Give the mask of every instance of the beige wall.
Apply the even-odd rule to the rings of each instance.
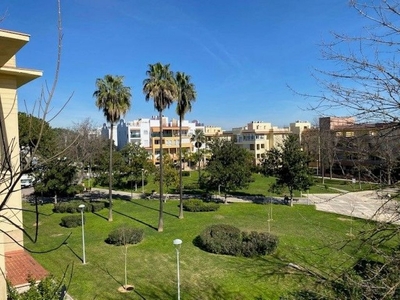
[[[7,203],[1,211],[0,226],[1,230],[6,232],[10,237],[5,234],[0,234],[0,267],[5,273],[5,256],[7,252],[21,248],[18,244],[23,244],[23,232],[15,226],[22,227],[22,207],[20,185],[19,179],[20,169],[18,119],[18,107],[16,91],[18,87],[40,76],[42,72],[33,70],[21,69],[16,67],[15,53],[29,40],[29,36],[14,32],[0,30],[0,116],[1,142],[0,154],[1,160],[0,169],[1,175],[9,179],[0,183],[0,201],[2,203]],[[6,299],[6,284],[3,276],[0,276],[0,299]],[[6,156],[4,150],[8,150],[11,154]],[[5,162],[11,162],[11,168],[6,168],[9,164],[3,162]]]

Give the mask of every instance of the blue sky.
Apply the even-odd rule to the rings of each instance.
[[[306,109],[310,101],[294,94],[286,85],[304,93],[318,93],[318,88],[311,74],[312,68],[323,68],[327,65],[321,58],[319,44],[329,39],[332,31],[357,33],[361,28],[357,14],[348,5],[348,0],[287,0],[277,1],[255,0],[244,1],[210,0],[197,1],[161,0],[62,0],[63,45],[60,78],[51,111],[53,115],[72,94],[72,98],[64,111],[50,124],[57,127],[69,127],[89,117],[99,126],[105,121],[102,112],[97,109],[92,95],[95,89],[95,80],[108,74],[125,76],[125,85],[132,87],[133,94],[132,107],[124,119],[129,120],[157,115],[151,102],[146,102],[142,90],[142,85],[148,65],[156,62],[169,63],[172,70],[185,72],[190,75],[197,90],[197,99],[186,119],[199,121],[208,125],[221,126],[225,129],[242,126],[252,121],[266,121],[278,126],[286,126],[295,120],[307,120],[313,123],[318,116],[313,112]],[[28,84],[19,90],[19,111],[26,111],[22,104],[25,100],[30,110],[35,100],[39,98],[42,86],[53,80],[57,50],[57,0],[1,0],[0,5],[0,15],[5,13],[6,17],[0,24],[2,28],[31,34],[31,40],[17,55],[18,66],[43,70],[44,74],[42,78]],[[164,113],[170,118],[176,117],[174,105]]]

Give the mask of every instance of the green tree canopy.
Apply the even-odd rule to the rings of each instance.
[[[208,187],[216,189],[220,186],[223,188],[225,196],[225,204],[227,201],[227,193],[237,189],[247,187],[252,178],[251,168],[253,164],[251,154],[246,149],[242,148],[230,141],[220,140],[220,142],[211,144],[210,146],[212,154],[211,158],[206,167],[207,175],[206,183]]]
[[[290,204],[292,205],[293,194],[295,190],[306,191],[313,183],[308,166],[308,159],[306,155],[301,149],[298,137],[295,135],[289,135],[279,147],[280,148],[274,148],[267,152],[263,162],[263,173],[266,175],[272,175],[277,177],[276,182],[271,188],[275,191],[279,191],[284,187],[288,188],[290,196]]]
[[[43,158],[49,158],[54,155],[57,149],[56,144],[56,133],[54,129],[50,126],[48,122],[28,114],[19,111],[18,116],[19,140],[20,147],[26,151],[21,153],[31,154],[34,150],[36,146],[37,148],[35,154]]]

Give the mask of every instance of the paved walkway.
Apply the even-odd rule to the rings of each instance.
[[[347,216],[352,216],[357,218],[370,219],[380,221],[386,221],[400,224],[400,209],[398,201],[387,199],[385,196],[390,193],[394,194],[395,190],[387,190],[383,192],[373,191],[350,192],[342,191],[335,194],[305,194],[293,203],[315,205],[317,210],[322,211],[335,213]],[[281,203],[282,198],[250,197],[242,198],[230,196],[226,199],[230,202],[240,202],[244,203],[261,202],[267,203],[271,200],[275,203]],[[113,191],[114,195],[131,196],[131,192]],[[91,190],[103,194],[109,194],[107,189],[95,189]],[[140,198],[140,193],[133,193],[132,196],[136,199]],[[213,197],[224,201],[223,196],[215,196]]]

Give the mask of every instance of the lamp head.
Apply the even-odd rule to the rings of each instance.
[[[182,240],[180,239],[174,239],[173,242],[174,246],[178,249],[179,249],[182,243]]]
[[[85,205],[83,204],[81,204],[77,207],[82,211],[84,211],[85,207]]]

